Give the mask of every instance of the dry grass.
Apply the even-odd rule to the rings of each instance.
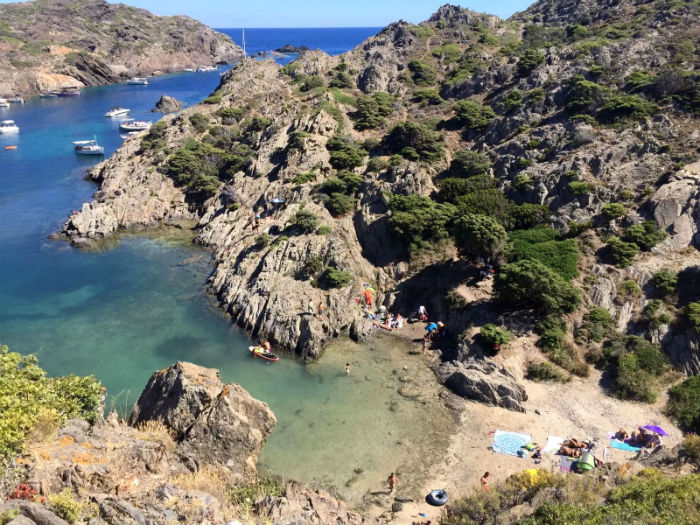
[[[60,427],[60,423],[59,416],[56,410],[51,409],[41,408],[37,416],[35,422],[27,437],[27,442],[32,443],[44,443],[54,440],[57,431]]]
[[[142,438],[147,440],[161,443],[167,453],[171,453],[175,451],[176,445],[175,441],[176,435],[175,431],[159,421],[147,421],[142,423],[138,426],[138,430],[142,433]]]
[[[192,490],[201,491],[210,494],[218,500],[225,515],[229,516],[233,509],[229,501],[229,490],[233,483],[231,476],[225,469],[213,466],[204,466],[196,472],[179,476],[174,479],[173,483],[182,489],[187,491]]]

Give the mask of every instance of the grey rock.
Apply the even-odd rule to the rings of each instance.
[[[147,525],[147,520],[143,512],[127,501],[109,496],[99,503],[100,516],[108,523],[124,525]]]
[[[491,406],[497,406],[520,412],[526,412],[523,404],[528,398],[525,390],[506,369],[492,361],[470,358],[464,362],[451,361],[441,364],[436,369],[438,380],[448,388],[461,397]]]
[[[18,510],[20,514],[28,519],[36,525],[68,525],[67,522],[59,517],[42,505],[35,503],[22,500],[8,500],[0,505],[0,513],[5,513],[11,510]]]
[[[27,516],[21,514],[16,517],[7,523],[6,525],[37,525],[36,522],[27,517]]]
[[[151,110],[152,112],[169,113],[177,112],[182,108],[183,104],[182,102],[168,95],[164,94],[160,98],[153,109]]]

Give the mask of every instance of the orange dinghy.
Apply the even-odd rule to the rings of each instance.
[[[5,150],[16,150],[17,148],[17,146],[15,145],[10,145],[5,147]]]

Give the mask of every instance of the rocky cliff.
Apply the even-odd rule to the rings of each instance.
[[[94,200],[69,219],[62,232],[76,244],[89,243],[124,230],[188,218],[197,220],[197,241],[214,251],[216,267],[209,284],[224,308],[245,330],[306,357],[317,355],[327,340],[345,332],[362,338],[369,328],[355,302],[365,283],[374,286],[377,302],[409,314],[421,303],[459,334],[469,325],[504,324],[519,337],[530,335],[543,311],[506,312],[488,290],[477,287],[476,251],[454,232],[460,216],[490,216],[509,232],[511,245],[494,258],[499,267],[520,257],[539,259],[583,292],[581,306],[565,318],[564,334],[556,344],[568,356],[554,361],[583,374],[583,355],[597,360],[603,339],[626,333],[662,343],[674,360],[692,374],[697,368],[697,346],[687,304],[698,302],[697,293],[674,293],[664,299],[669,315],[650,315],[662,300],[651,282],[660,269],[691,277],[698,262],[700,183],[697,164],[699,69],[695,47],[699,30],[697,6],[656,0],[642,4],[625,0],[613,2],[539,2],[507,21],[447,5],[420,26],[397,22],[339,58],[309,51],[283,69],[271,61],[242,63],[223,78],[214,101],[166,118],[148,134],[129,138],[115,155],[89,173],[100,186]],[[566,270],[534,249],[518,257],[516,239],[536,227],[555,227],[546,250],[573,250],[576,254]],[[607,310],[616,330],[596,336],[587,313],[597,307]]]
[[[243,58],[243,51],[227,36],[216,32],[186,16],[160,17],[143,10],[121,4],[112,4],[102,0],[37,0],[33,2],[0,4],[0,68],[4,73],[0,83],[0,97],[17,93],[29,95],[70,86],[93,86],[122,81],[132,76],[181,70],[187,67],[232,62]]]

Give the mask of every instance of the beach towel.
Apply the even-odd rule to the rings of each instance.
[[[560,461],[560,471],[564,473],[566,473],[570,472],[576,460],[572,458],[565,456],[561,456]]]
[[[530,435],[511,432],[506,431],[496,430],[492,447],[494,452],[516,456],[518,456],[518,451],[524,446],[529,443],[532,439]]]
[[[622,441],[615,439],[610,439],[610,447],[625,451],[634,452],[639,452],[642,447],[636,447],[628,444]]]
[[[543,449],[543,453],[556,454],[560,448],[564,440],[564,438],[556,436],[547,436],[547,443]]]

